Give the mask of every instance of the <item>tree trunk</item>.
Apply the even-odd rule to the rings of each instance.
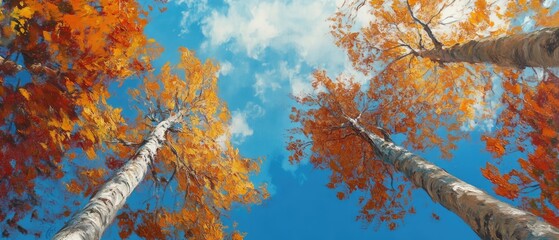
[[[345,117],[356,131],[383,155],[383,161],[394,166],[396,170],[404,174],[415,186],[423,188],[434,201],[439,203],[462,218],[482,239],[559,239],[559,230],[546,222],[540,220],[533,214],[515,208],[490,196],[481,190],[451,175],[444,170],[405,149],[383,139],[363,127],[354,119]]]
[[[559,28],[548,28],[529,33],[516,34],[495,39],[490,39],[477,41],[473,41],[448,48],[427,50],[419,53],[420,56],[444,63],[458,62],[481,63],[489,63],[501,66],[521,68],[530,67],[555,67],[559,66]]]
[[[165,141],[165,135],[173,123],[177,122],[181,116],[181,112],[170,117],[159,123],[140,147],[132,158],[114,174],[112,178],[105,183],[95,194],[81,211],[74,215],[70,221],[53,237],[54,240],[71,239],[86,239],[88,240],[99,239],[115,217],[118,211],[124,204],[126,199],[143,179],[148,169],[148,164],[153,161],[157,151]]]

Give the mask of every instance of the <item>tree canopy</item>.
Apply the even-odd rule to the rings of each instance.
[[[338,197],[343,200],[350,193],[360,189],[368,196],[359,200],[363,208],[359,217],[368,221],[379,220],[394,228],[395,221],[414,209],[405,206],[410,199],[404,199],[405,184],[393,187],[403,181],[394,181],[393,171],[378,161],[369,161],[380,158],[374,149],[358,149],[368,144],[357,135],[346,130],[340,110],[345,109],[347,116],[358,116],[365,128],[390,141],[392,135],[405,134],[403,144],[417,150],[439,148],[444,158],[451,158],[452,150],[458,147],[455,143],[477,127],[490,131],[482,138],[495,157],[502,157],[512,149],[528,153],[527,160],[520,159],[518,168],[503,174],[490,162],[481,173],[493,183],[497,194],[513,199],[520,197],[524,208],[557,226],[556,176],[557,168],[556,136],[554,108],[548,105],[554,103],[555,75],[550,71],[544,70],[544,79],[538,81],[529,67],[557,67],[557,46],[553,45],[556,29],[552,28],[526,33],[516,22],[519,16],[530,16],[539,28],[557,25],[552,21],[558,13],[536,1],[520,4],[515,1],[498,1],[490,3],[480,0],[467,2],[453,1],[346,1],[332,18],[331,30],[338,46],[345,49],[354,68],[363,73],[368,79],[354,79],[350,76],[340,76],[333,81],[324,70],[315,72],[313,85],[318,94],[298,99],[304,105],[293,109],[292,121],[300,123],[300,127],[295,128],[288,149],[292,151],[291,160],[297,162],[302,159],[308,146],[310,160],[316,167],[332,169],[330,188],[341,187]],[[540,65],[532,65],[531,58],[535,58],[543,50],[551,60],[539,61]],[[357,19],[365,16],[372,20],[363,26],[357,26]],[[374,163],[380,166],[366,168],[366,164]],[[497,119],[496,129],[491,123]],[[541,193],[535,198],[533,191]],[[501,96],[499,88],[505,90]]]
[[[151,130],[153,122],[181,109],[186,113],[180,123],[173,126],[173,136],[168,136],[168,144],[158,153],[157,160],[150,165],[151,179],[163,195],[170,195],[169,190],[183,197],[183,205],[177,209],[146,205],[143,209],[127,209],[117,217],[121,237],[126,238],[133,232],[144,238],[164,238],[169,234],[197,239],[222,239],[225,233],[221,220],[224,211],[230,210],[234,203],[257,203],[267,196],[264,188],[254,186],[248,177],[259,169],[259,161],[243,158],[231,144],[227,126],[230,116],[226,106],[217,96],[217,76],[218,66],[210,62],[202,63],[187,49],[180,49],[181,61],[176,67],[184,73],[180,77],[168,63],[156,75],[151,63],[163,50],[154,40],[145,36],[144,29],[148,21],[148,12],[136,1],[3,1],[2,6],[2,40],[0,48],[0,92],[2,149],[0,153],[0,220],[4,237],[8,237],[15,231],[40,237],[45,233],[19,224],[20,220],[27,217],[41,221],[71,215],[68,209],[61,216],[41,206],[41,196],[36,191],[36,182],[48,179],[61,182],[64,175],[71,179],[66,184],[68,194],[90,196],[97,191],[111,171],[116,170],[134,155],[134,146]],[[107,103],[110,97],[109,85],[138,78],[144,78],[141,87],[130,93],[137,101],[138,118],[134,121],[124,120],[121,108]],[[85,164],[73,160],[85,158],[99,163]],[[61,202],[66,210],[73,203]],[[238,237],[243,234],[227,231]]]

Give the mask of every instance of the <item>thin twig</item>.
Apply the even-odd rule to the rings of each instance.
[[[414,20],[416,22],[422,26],[424,30],[428,35],[432,41],[435,47],[435,49],[442,49],[442,43],[437,40],[432,31],[428,25],[424,23],[415,16],[411,7],[408,0],[406,0],[407,8],[411,16]]]

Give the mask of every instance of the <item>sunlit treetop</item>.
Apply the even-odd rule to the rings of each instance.
[[[341,189],[337,197],[344,199],[354,192],[360,192],[359,204],[363,207],[359,215],[359,219],[369,222],[385,223],[393,230],[406,214],[415,212],[414,208],[409,205],[411,185],[390,165],[383,162],[383,156],[350,126],[346,117],[355,118],[367,129],[391,142],[394,135],[401,133],[407,133],[404,144],[419,149],[438,148],[447,158],[455,147],[454,142],[461,137],[460,124],[456,119],[464,116],[463,112],[444,101],[433,104],[432,96],[417,95],[408,88],[401,88],[362,86],[346,76],[341,76],[334,80],[330,78],[322,70],[314,73],[313,85],[317,94],[298,99],[302,107],[292,109],[291,120],[301,126],[291,130],[291,135],[288,148],[292,153],[289,159],[293,162],[298,162],[307,157],[318,168],[329,168],[332,172],[328,187]],[[438,133],[444,130],[447,134],[442,136]],[[416,84],[429,84],[418,80]],[[427,85],[434,89],[434,85]]]
[[[264,186],[255,186],[249,178],[259,170],[259,160],[243,158],[231,144],[229,140],[228,124],[230,116],[225,103],[218,98],[217,83],[218,66],[209,61],[201,63],[192,52],[182,47],[180,63],[173,67],[169,64],[165,64],[157,75],[150,73],[144,76],[142,87],[131,91],[132,96],[137,100],[139,113],[136,124],[130,125],[126,135],[116,141],[123,144],[110,145],[114,154],[114,159],[125,158],[134,153],[133,143],[147,135],[154,125],[171,115],[181,114],[181,121],[174,125],[167,135],[167,143],[158,152],[150,171],[148,184],[156,184],[159,194],[151,210],[149,204],[139,210],[127,209],[117,217],[121,237],[129,237],[133,230],[139,236],[150,239],[180,238],[197,239],[223,239],[228,233],[239,238],[242,234],[227,230],[221,221],[225,215],[233,206],[259,203],[268,195]],[[172,199],[173,204],[162,206],[164,199]],[[112,168],[119,166],[111,166],[111,157],[106,164]]]
[[[528,5],[520,5],[515,1],[496,1],[489,3],[484,0],[466,1],[417,1],[397,0],[392,1],[347,1],[332,18],[331,32],[335,38],[337,45],[345,49],[354,67],[372,79],[371,86],[386,86],[394,88],[410,88],[410,91],[420,94],[431,94],[436,101],[449,101],[466,113],[466,118],[461,120],[469,128],[493,114],[495,108],[487,105],[494,96],[492,89],[495,83],[495,77],[503,78],[505,69],[525,67],[524,62],[516,62],[510,51],[504,51],[494,46],[488,47],[494,55],[488,55],[483,51],[469,51],[481,40],[494,39],[522,31],[517,22],[523,16],[531,16],[537,24],[551,15],[551,10],[535,0]],[[420,84],[416,86],[408,86],[417,81],[424,81],[437,85],[438,90],[433,91]],[[460,47],[460,57],[452,58],[448,51]],[[521,37],[509,40],[519,44]],[[491,64],[484,64],[485,60],[480,59],[487,59]]]
[[[332,19],[332,32],[338,45],[346,50],[355,68],[370,78],[371,90],[377,88],[396,89],[391,92],[400,95],[404,94],[408,96],[405,100],[411,102],[416,97],[423,98],[425,104],[443,104],[449,107],[460,109],[464,113],[456,119],[467,127],[475,120],[480,120],[490,114],[491,109],[482,107],[485,101],[492,96],[490,92],[493,81],[491,75],[499,68],[487,69],[484,64],[446,63],[432,60],[421,55],[431,49],[436,49],[477,38],[484,32],[492,35],[506,32],[507,24],[497,24],[490,13],[498,13],[497,6],[482,6],[483,1],[475,1],[475,8],[464,9],[458,1],[373,1],[368,8],[358,5],[362,1],[354,1],[352,6],[349,2]],[[359,13],[372,18],[371,22],[360,29],[354,29],[353,25],[358,10],[367,12]],[[463,21],[456,22],[455,17]],[[381,96],[397,98],[399,96]],[[441,106],[440,111],[446,110]]]

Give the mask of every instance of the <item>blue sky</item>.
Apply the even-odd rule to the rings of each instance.
[[[329,33],[327,18],[333,14],[341,0],[290,1],[286,0],[229,0],[221,1],[199,0],[170,0],[164,13],[152,12],[146,34],[157,41],[165,48],[165,52],[155,64],[159,66],[168,61],[177,63],[179,55],[177,50],[181,45],[196,51],[200,59],[211,59],[221,64],[219,85],[220,96],[227,102],[232,114],[230,129],[234,143],[245,157],[264,159],[260,175],[254,176],[253,181],[268,184],[272,196],[261,205],[232,210],[225,223],[238,222],[238,229],[247,233],[246,239],[470,239],[477,239],[475,233],[455,215],[430,200],[422,190],[415,190],[412,203],[418,213],[406,217],[403,224],[394,231],[390,231],[384,226],[369,225],[355,220],[360,209],[356,195],[346,200],[338,200],[335,190],[326,188],[330,173],[326,170],[319,170],[304,162],[300,165],[292,165],[287,161],[289,153],[285,149],[287,138],[287,130],[293,126],[289,119],[290,108],[295,103],[290,96],[310,93],[310,73],[317,68],[326,69],[332,77],[342,73],[355,74],[359,80],[360,75],[353,71],[344,52],[335,46]],[[490,183],[482,177],[480,170],[490,158],[479,138],[480,133],[474,131],[470,139],[461,141],[452,161],[441,160],[437,151],[419,153],[425,158],[444,168],[450,173],[473,185],[492,193]],[[128,104],[126,93],[128,88],[136,86],[137,82],[128,82],[122,87],[112,86],[112,103],[125,109]],[[149,193],[143,187],[130,197],[129,203],[143,201]],[[115,226],[104,234],[104,239],[118,238]],[[356,22],[363,23],[368,20],[366,15],[359,15]],[[61,226],[66,219],[61,219],[52,226]],[[439,215],[441,220],[434,220],[432,213]],[[144,1],[144,8],[153,1]],[[128,119],[134,118],[128,110]]]

